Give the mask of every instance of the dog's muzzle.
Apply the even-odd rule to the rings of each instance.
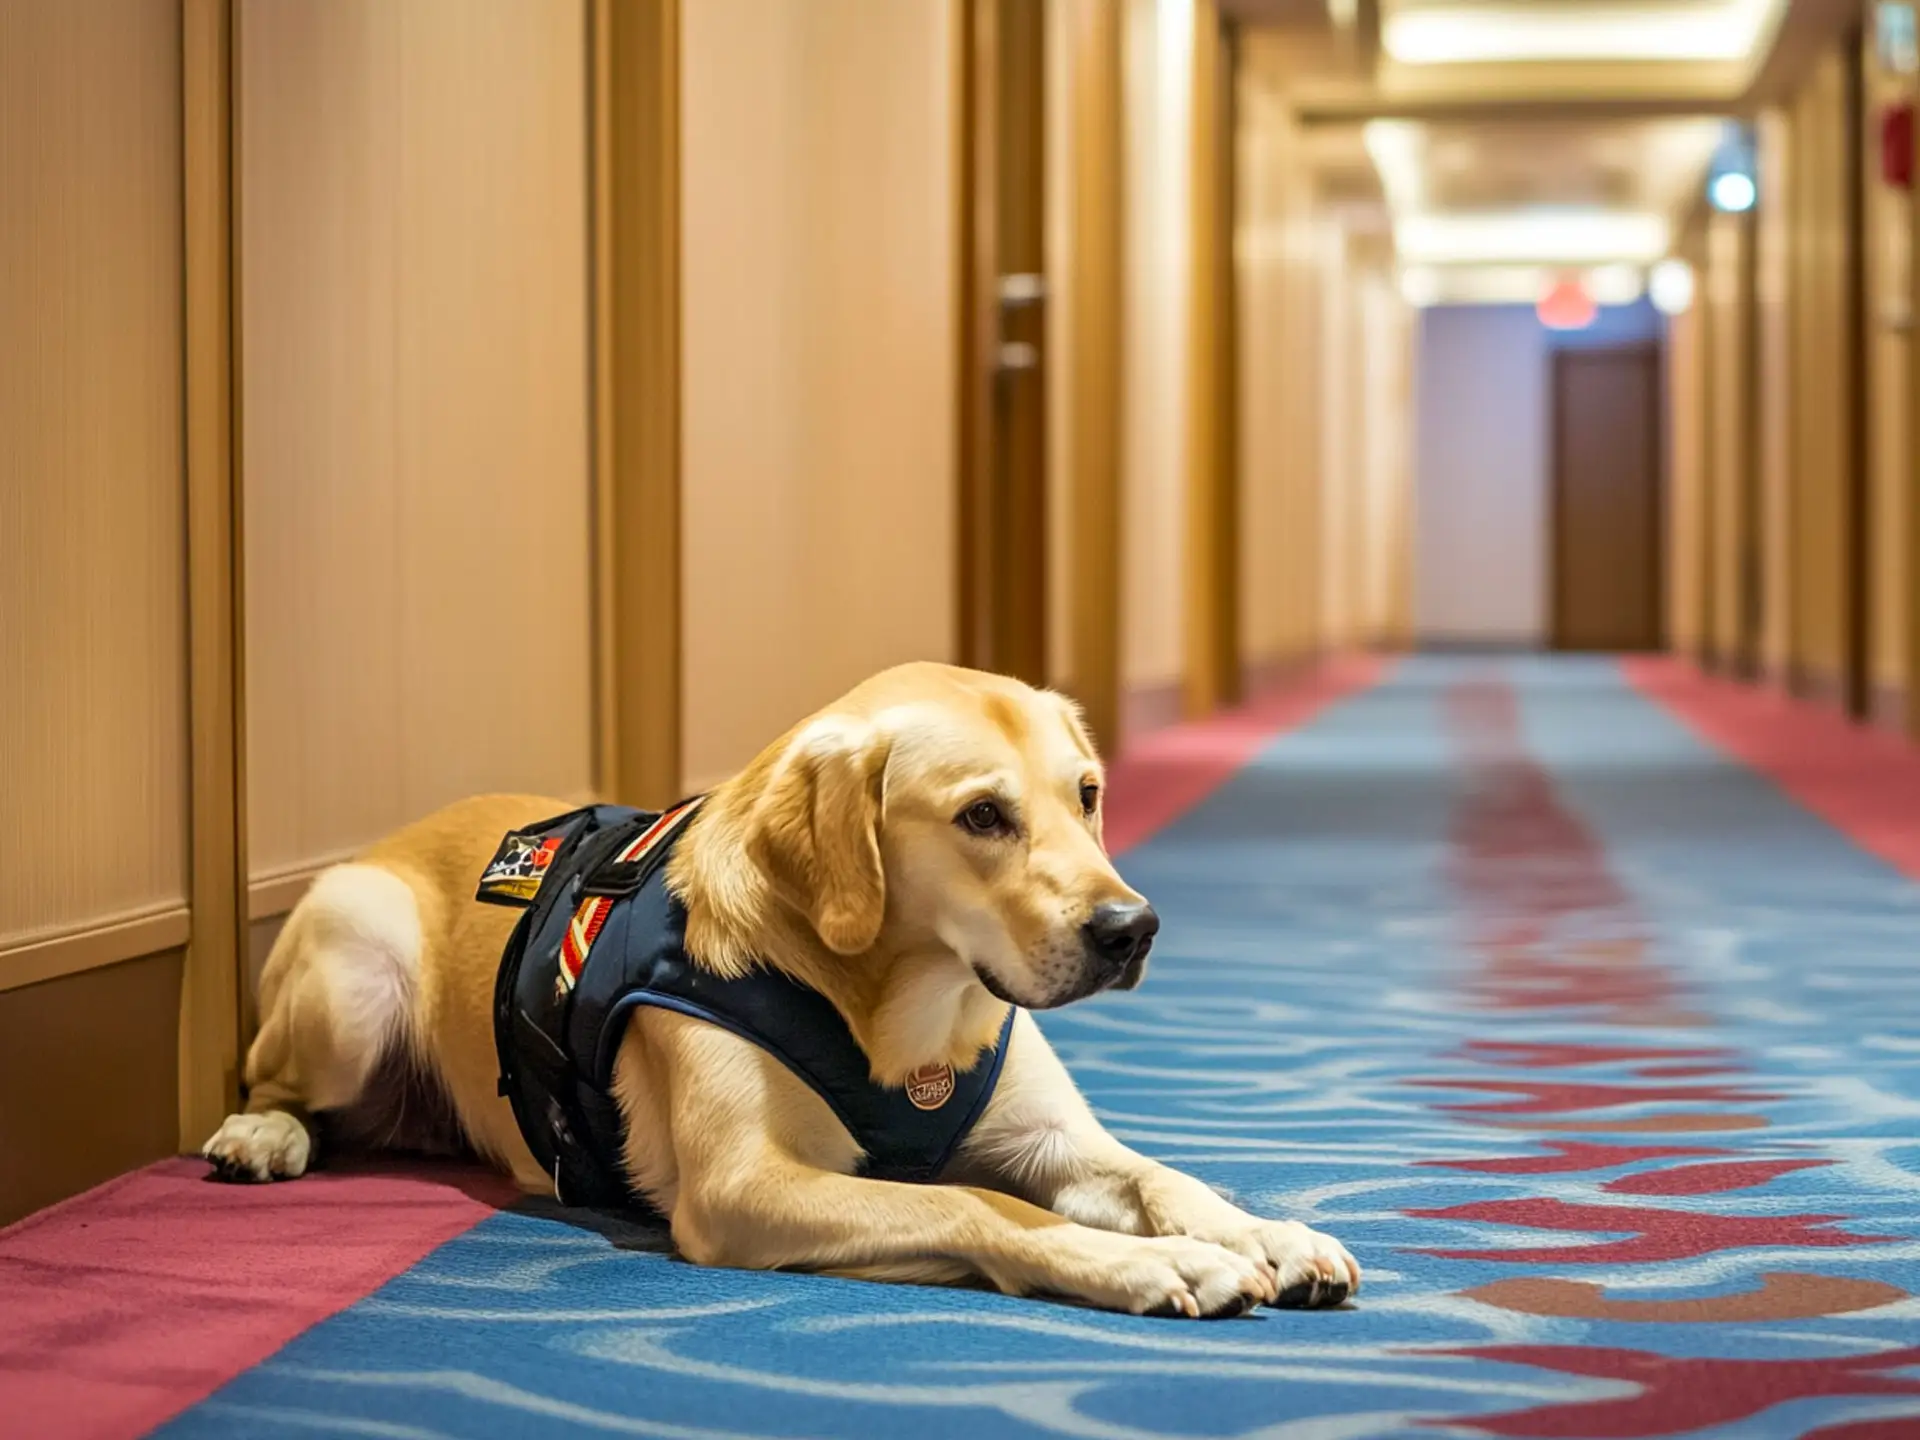
[[[1134,989],[1144,976],[1148,954],[1161,923],[1151,904],[1141,903],[1108,903],[1097,907],[1083,929],[1083,941],[1098,988]]]

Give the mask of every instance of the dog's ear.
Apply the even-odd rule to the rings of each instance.
[[[772,770],[770,780],[754,807],[748,849],[782,899],[805,915],[826,947],[842,955],[862,954],[877,941],[885,912],[885,879],[878,837],[889,743],[872,725],[860,720],[830,717],[812,722],[796,734]]]

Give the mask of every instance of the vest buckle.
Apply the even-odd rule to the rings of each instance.
[[[641,888],[651,867],[646,865],[643,860],[625,861],[611,861],[599,867],[583,881],[581,892],[582,897],[629,898]]]

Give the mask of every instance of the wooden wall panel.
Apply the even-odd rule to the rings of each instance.
[[[1801,687],[1826,698],[1839,699],[1849,647],[1846,583],[1848,476],[1853,460],[1846,421],[1854,369],[1847,311],[1846,167],[1844,157],[1845,62],[1837,51],[1824,56],[1795,104],[1796,167],[1806,183],[1795,187],[1796,204],[1794,561],[1794,672]]]
[[[1050,664],[1054,681],[1078,699],[1099,744],[1111,750],[1119,736],[1121,613],[1121,467],[1123,312],[1122,37],[1123,0],[1049,0],[1046,151],[1049,189],[1048,360]]]
[[[1715,214],[1708,230],[1706,301],[1711,310],[1710,409],[1712,472],[1709,522],[1712,528],[1710,651],[1720,665],[1739,669],[1746,664],[1752,576],[1748,568],[1751,531],[1750,472],[1754,456],[1749,357],[1754,338],[1750,284],[1750,229],[1744,216]]]
[[[1756,314],[1759,494],[1760,498],[1761,627],[1759,665],[1764,676],[1783,681],[1791,670],[1793,583],[1793,471],[1794,461],[1793,390],[1793,187],[1798,179],[1792,167],[1792,122],[1782,110],[1763,113],[1758,122],[1761,203],[1756,225]]]
[[[1191,12],[1188,229],[1188,339],[1185,370],[1187,424],[1184,455],[1185,527],[1182,646],[1184,703],[1187,716],[1199,718],[1239,699],[1240,685],[1238,538],[1240,492],[1234,410],[1237,405],[1233,236],[1237,46],[1223,22],[1217,0],[1195,0]]]
[[[180,16],[176,6],[143,0],[0,0],[0,424],[0,755],[0,945],[183,907],[186,855],[181,286]]]
[[[1090,98],[1079,91],[1083,82],[1097,88],[1103,80],[1096,74],[1081,75],[1093,57],[1084,51],[1083,31],[1096,24],[1104,0],[1045,0],[1044,143],[1045,245],[1048,267],[1045,307],[1045,402],[1047,445],[1047,671],[1049,684],[1071,688],[1074,674],[1074,570],[1082,558],[1074,537],[1076,432],[1080,423],[1076,401],[1078,357],[1074,341],[1082,303],[1075,246],[1080,231],[1076,137],[1077,110]]]
[[[1322,485],[1321,526],[1318,532],[1320,571],[1320,642],[1329,650],[1343,650],[1351,644],[1355,635],[1353,558],[1357,487],[1354,460],[1356,432],[1352,356],[1355,335],[1354,294],[1344,237],[1330,225],[1320,232],[1319,260],[1322,289],[1320,348],[1317,358],[1321,412],[1319,428]]]
[[[240,21],[241,220],[250,848],[256,880],[311,866],[463,793],[509,788],[578,796],[593,786],[594,695],[587,324],[586,43],[581,0],[520,4],[463,0],[247,0]]]
[[[1357,283],[1360,326],[1359,412],[1358,417],[1363,511],[1356,529],[1361,549],[1356,559],[1359,587],[1357,644],[1396,648],[1410,639],[1411,471],[1408,438],[1412,415],[1411,374],[1411,316],[1389,268],[1373,267],[1362,272]]]
[[[1242,87],[1239,233],[1240,441],[1243,508],[1241,538],[1243,664],[1256,681],[1331,648],[1405,640],[1411,621],[1411,369],[1413,326],[1382,259],[1318,210],[1297,124],[1281,98],[1250,78]]]
[[[1868,520],[1870,599],[1871,682],[1876,713],[1888,724],[1899,724],[1911,697],[1909,588],[1907,533],[1915,461],[1911,405],[1913,209],[1910,193],[1889,186],[1881,177],[1878,126],[1886,108],[1915,99],[1915,78],[1893,74],[1878,64],[1869,38],[1864,106],[1869,142],[1861,159],[1865,168],[1865,264],[1868,384]]]
[[[179,1133],[175,1098],[179,1037],[174,1021],[181,997],[182,956],[176,949],[22,988],[0,992],[0,1226],[129,1169],[178,1152]]]
[[[1270,562],[1282,567],[1288,653],[1296,660],[1312,658],[1324,649],[1326,630],[1322,544],[1327,478],[1322,434],[1327,416],[1320,362],[1329,310],[1323,267],[1327,226],[1313,214],[1312,181],[1303,165],[1288,176],[1285,285],[1283,298],[1281,427],[1286,441],[1282,530],[1288,543]]]
[[[1708,423],[1705,314],[1699,302],[1671,321],[1668,332],[1667,365],[1668,514],[1666,599],[1668,643],[1676,653],[1696,658],[1702,651],[1705,573],[1703,569],[1706,432]]]
[[[1238,83],[1239,176],[1235,250],[1239,267],[1237,330],[1241,345],[1237,415],[1241,480],[1240,623],[1241,663],[1254,681],[1288,662],[1295,641],[1287,626],[1287,570],[1281,559],[1287,545],[1285,490],[1289,471],[1288,444],[1279,397],[1284,395],[1287,288],[1288,167],[1295,163],[1296,137],[1286,111],[1244,67]]]
[[[956,634],[955,595],[954,31],[946,7],[871,0],[699,0],[683,10],[684,753],[689,788],[724,778],[806,713],[891,662],[951,657]]]
[[[1124,358],[1122,676],[1139,725],[1171,719],[1184,668],[1186,494],[1185,474],[1190,418],[1186,384],[1189,337],[1191,138],[1191,35],[1172,9],[1148,0],[1127,0],[1124,96],[1126,127],[1124,159],[1125,253]]]

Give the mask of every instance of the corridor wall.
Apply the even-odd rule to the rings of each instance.
[[[1863,150],[1865,305],[1868,425],[1867,435],[1870,687],[1871,712],[1878,723],[1896,730],[1907,724],[1914,691],[1908,660],[1915,648],[1913,546],[1915,470],[1913,407],[1913,236],[1915,215],[1912,192],[1889,181],[1882,172],[1880,144],[1882,122],[1895,107],[1920,100],[1920,82],[1911,74],[1896,73],[1880,63],[1867,36],[1862,118],[1869,141]]]
[[[1753,226],[1747,215],[1714,214],[1707,225],[1705,282],[1701,299],[1707,309],[1709,465],[1708,491],[1711,550],[1706,567],[1710,585],[1708,648],[1719,664],[1744,673],[1752,660],[1757,602],[1762,583],[1757,567],[1755,492],[1751,484],[1756,458],[1754,279]]]
[[[1254,683],[1300,659],[1306,642],[1294,621],[1293,602],[1305,595],[1296,564],[1300,530],[1292,521],[1301,483],[1296,457],[1304,453],[1285,421],[1287,387],[1305,382],[1287,348],[1295,331],[1292,288],[1304,193],[1293,120],[1283,105],[1247,72],[1240,76],[1236,244],[1240,340],[1238,437],[1241,477],[1240,632],[1244,665]]]
[[[726,776],[809,711],[879,668],[908,659],[951,659],[955,634],[954,34],[944,7],[872,0],[703,0],[684,6],[683,423],[684,785],[693,790]]]
[[[1792,574],[1792,683],[1804,693],[1838,703],[1852,638],[1848,598],[1848,528],[1851,523],[1850,476],[1857,461],[1847,421],[1851,388],[1861,382],[1854,361],[1847,281],[1851,244],[1847,215],[1848,162],[1845,152],[1846,60],[1837,49],[1824,54],[1794,104],[1794,326],[1794,456]]]
[[[1122,735],[1162,725],[1180,714],[1186,589],[1189,323],[1192,274],[1190,215],[1193,39],[1192,8],[1178,0],[1128,0],[1124,41],[1124,287],[1122,304],[1124,424],[1122,432],[1123,562],[1121,677],[1125,694]]]
[[[1792,565],[1796,428],[1792,372],[1793,348],[1793,203],[1798,177],[1794,171],[1792,122],[1786,112],[1776,107],[1760,116],[1757,125],[1762,203],[1756,215],[1753,234],[1756,251],[1753,318],[1758,373],[1755,389],[1758,412],[1754,433],[1758,449],[1753,461],[1759,471],[1758,553],[1763,573],[1760,582],[1760,675],[1784,685],[1791,673],[1794,602]]]
[[[1707,520],[1709,466],[1708,316],[1704,306],[1696,303],[1670,321],[1666,355],[1668,472],[1665,588],[1669,644],[1676,652],[1694,657],[1703,655],[1706,639],[1708,577],[1705,559],[1710,536]],[[1691,238],[1681,245],[1681,253],[1698,272],[1703,268],[1696,240]]]
[[[1284,100],[1254,73],[1241,80],[1237,241],[1239,373],[1237,413],[1241,494],[1240,625],[1243,663],[1251,687],[1327,652],[1404,644],[1412,632],[1412,375],[1416,321],[1399,294],[1385,237],[1351,230],[1320,201],[1308,160],[1310,140]]]
[[[1757,671],[1771,682],[1889,728],[1911,727],[1919,534],[1914,507],[1912,316],[1915,291],[1912,191],[1884,178],[1879,142],[1881,120],[1915,94],[1915,78],[1886,67],[1869,39],[1856,33],[1821,47],[1795,89],[1758,117],[1759,204],[1752,217],[1708,216],[1703,203],[1693,234],[1706,300],[1676,328],[1688,335],[1671,372],[1670,401],[1678,477],[1696,460],[1705,467],[1704,536],[1677,532],[1672,557],[1679,645],[1699,658],[1727,664],[1746,656],[1740,605],[1757,602]],[[1752,366],[1752,417],[1733,424],[1742,366]],[[1757,595],[1741,593],[1741,548],[1758,558]],[[1735,283],[1749,240],[1753,248],[1751,296]],[[1678,514],[1689,514],[1694,498],[1681,493]]]
[[[0,754],[0,1154],[0,1224],[84,1184],[172,1150],[177,1137],[177,1033],[184,944],[189,940],[186,505],[183,435],[182,30],[178,8],[132,0],[70,5],[39,0],[0,0],[0,337]]]
[[[284,911],[317,867],[440,805],[479,790],[519,790],[577,800],[594,788],[584,7],[575,0],[477,8],[458,0],[248,0],[239,28],[242,464],[245,485],[248,832],[256,919]]]

